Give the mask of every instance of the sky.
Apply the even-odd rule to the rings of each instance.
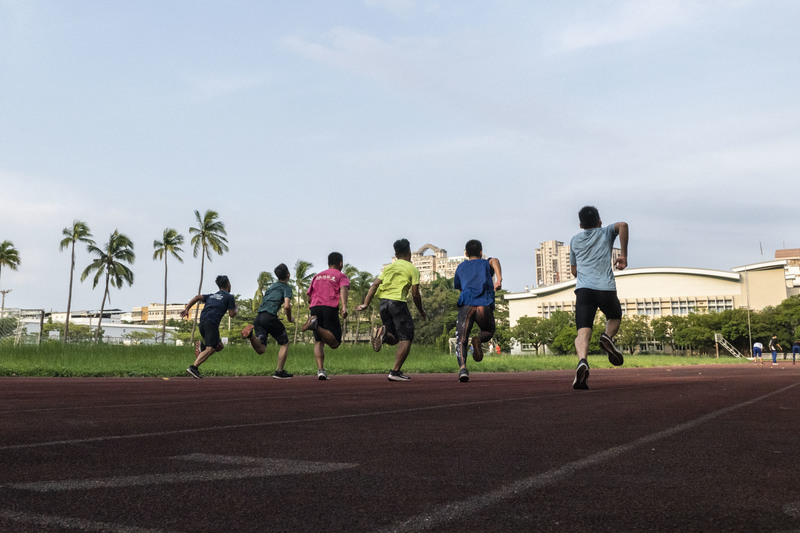
[[[0,269],[7,307],[64,311],[67,305],[70,256],[59,248],[62,230],[84,220],[101,246],[116,229],[135,242],[134,286],[111,290],[109,307],[124,310],[163,301],[164,263],[153,259],[153,243],[170,227],[186,236],[182,263],[170,262],[169,302],[185,302],[197,293],[201,266],[189,242],[196,211],[216,210],[227,231],[230,251],[207,262],[203,293],[213,292],[216,274],[229,275],[235,293],[252,298],[259,273],[302,259],[323,271],[329,251],[340,251],[348,264],[375,274],[391,259],[394,240],[407,237],[415,250],[428,243],[460,256],[467,239],[481,239],[486,255],[501,259],[505,289],[517,292],[535,284],[535,249],[545,240],[567,241],[578,231],[577,210],[595,204],[605,224],[624,220],[630,225],[629,268],[674,266],[725,270],[774,258],[775,249],[800,247],[798,200],[800,168],[800,3],[793,0],[530,1],[424,0],[172,1],[0,0],[0,241],[12,241],[21,259],[18,271]],[[88,279],[74,287],[72,309],[99,309],[104,292]],[[78,248],[76,278],[93,258]]]

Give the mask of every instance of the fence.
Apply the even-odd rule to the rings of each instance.
[[[0,343],[29,344],[39,344],[42,340],[42,333],[45,314],[43,309],[34,309],[3,308],[0,312]]]

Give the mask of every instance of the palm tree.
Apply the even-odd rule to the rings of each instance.
[[[273,274],[262,270],[258,277],[257,284],[257,288],[252,301],[252,311],[255,312],[259,307],[264,295],[265,291],[273,284],[275,279]]]
[[[354,266],[348,263],[344,263],[342,270],[343,274],[351,281],[350,290],[354,289],[352,286],[352,281],[358,274],[358,269]],[[343,320],[343,337],[344,339],[347,335],[348,319],[346,316]],[[348,291],[348,305],[350,300],[351,302],[353,297],[350,297]],[[355,306],[349,306],[351,312]],[[348,316],[352,315],[348,312]]]
[[[294,267],[295,271],[294,276],[294,284],[297,289],[296,300],[299,309],[301,303],[307,303],[307,292],[309,285],[315,274],[309,272],[309,269],[313,267],[313,264],[307,261],[298,259]],[[298,318],[295,322],[294,344],[297,342],[300,321]],[[299,319],[300,313],[298,308],[297,315]]]
[[[75,245],[79,242],[89,245],[96,244],[93,240],[88,226],[85,222],[74,220],[72,227],[66,227],[61,231],[64,238],[60,243],[60,250],[62,251],[67,248],[71,248],[71,262],[68,301],[65,321],[63,342],[67,344],[69,336],[69,325],[75,265]]]
[[[17,271],[20,263],[19,253],[18,252],[11,241],[5,240],[0,245],[0,274],[1,276],[3,266],[15,271]],[[5,293],[3,293],[3,307],[0,311],[0,317],[4,316],[4,299]]]
[[[227,233],[223,222],[219,221],[217,212],[208,209],[202,217],[197,209],[194,212],[197,223],[197,227],[190,227],[189,232],[193,235],[190,242],[193,246],[193,256],[196,257],[201,253],[201,266],[200,281],[198,290],[198,294],[202,293],[204,270],[204,264],[206,257],[211,262],[211,250],[220,255],[229,250],[226,237]],[[194,341],[195,332],[200,306],[196,306],[191,339]]]
[[[350,294],[355,304],[353,308],[364,300],[368,291],[374,280],[374,276],[366,271],[358,271],[357,275],[352,278],[350,278],[351,286],[349,294]],[[358,342],[360,334],[360,324],[363,314],[361,313],[356,313],[356,321],[357,319],[355,341],[353,342]]]
[[[162,344],[165,344],[166,327],[167,317],[167,288],[168,272],[167,259],[170,254],[182,264],[183,260],[178,253],[184,252],[180,246],[184,243],[184,236],[180,234],[174,228],[166,228],[163,233],[163,237],[161,241],[156,240],[153,244],[155,250],[153,256],[154,260],[163,258],[165,266],[163,319],[162,328]]]
[[[102,275],[105,274],[105,286],[95,338],[97,340],[100,332],[106,298],[110,298],[109,287],[121,288],[123,281],[132,286],[134,274],[124,263],[132,264],[135,259],[132,240],[115,230],[110,236],[109,241],[101,248],[93,244],[88,245],[88,250],[91,255],[97,256],[95,260],[86,267],[81,276],[81,282],[86,279],[90,273],[95,272],[93,283],[93,289],[96,287]]]

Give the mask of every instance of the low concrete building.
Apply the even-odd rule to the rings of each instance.
[[[788,297],[798,292],[785,278],[786,261],[781,260],[741,266],[728,271],[691,268],[669,267],[635,268],[614,272],[618,295],[625,315],[643,315],[653,317],[676,315],[685,316],[692,312],[717,312],[729,309],[748,308],[758,310],[768,306],[776,306]],[[558,310],[575,313],[575,279],[555,285],[531,289],[520,293],[508,293],[504,298],[508,301],[510,326],[514,326],[522,316],[548,318],[553,312]]]

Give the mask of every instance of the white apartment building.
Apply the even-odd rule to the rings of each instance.
[[[467,259],[463,256],[447,257],[447,251],[430,244],[426,244],[415,252],[412,252],[411,262],[420,272],[420,283],[428,283],[433,281],[439,277],[449,278],[453,278],[456,270],[459,264]],[[424,255],[429,250],[433,252],[433,255]],[[392,258],[393,263],[397,258]],[[386,264],[382,266],[385,268]]]

